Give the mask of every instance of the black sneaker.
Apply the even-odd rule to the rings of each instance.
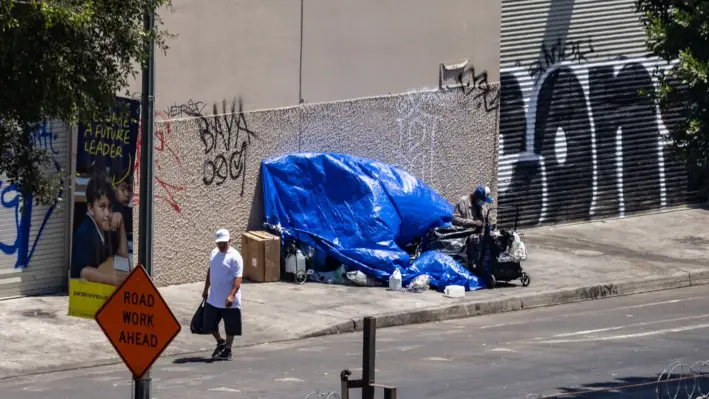
[[[212,359],[216,359],[226,348],[226,342],[223,340],[221,340],[217,342],[217,345],[212,355]]]
[[[225,348],[213,359],[218,360],[224,360],[229,361],[227,360],[232,360],[232,353],[231,349],[227,348]]]

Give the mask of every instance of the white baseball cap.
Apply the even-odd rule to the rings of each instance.
[[[228,242],[230,239],[230,234],[228,230],[226,229],[219,229],[216,233],[216,238],[215,242],[217,243],[224,242]]]

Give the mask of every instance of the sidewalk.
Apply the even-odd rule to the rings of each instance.
[[[709,283],[709,209],[684,209],[665,213],[617,220],[531,230],[525,233],[530,259],[523,265],[532,279],[530,287],[505,287],[468,293],[465,298],[451,299],[433,291],[418,294],[387,291],[383,288],[367,288],[309,283],[300,286],[291,283],[245,284],[243,289],[245,336],[236,343],[246,345],[350,331],[360,328],[363,316],[377,316],[379,327],[425,322],[619,295]],[[67,296],[46,296],[0,301],[0,378],[28,373],[121,362],[94,321],[67,317]],[[163,355],[174,355],[213,350],[211,338],[189,334],[189,321],[201,298],[202,283],[164,287],[161,292],[183,325],[183,331]]]

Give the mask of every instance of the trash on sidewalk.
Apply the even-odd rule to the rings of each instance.
[[[383,284],[375,279],[371,277],[366,275],[357,269],[352,271],[346,272],[347,279],[355,285],[366,287],[371,287],[382,286]]]
[[[444,292],[444,296],[453,298],[464,297],[465,295],[465,287],[457,285],[450,285],[445,287]]]

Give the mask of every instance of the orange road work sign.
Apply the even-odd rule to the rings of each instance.
[[[159,357],[181,330],[180,324],[168,306],[142,265],[137,265],[122,283],[95,314],[95,320],[135,378],[139,380]]]

